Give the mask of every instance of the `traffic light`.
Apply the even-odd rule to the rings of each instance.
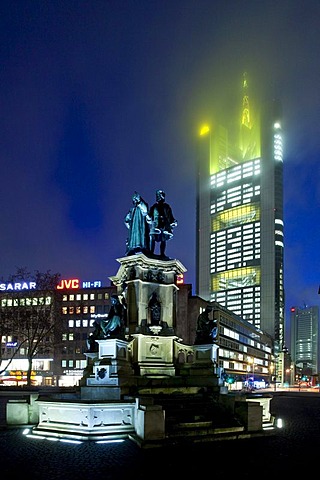
[[[235,378],[231,376],[228,376],[227,379],[227,383],[229,384],[233,384],[235,382]]]

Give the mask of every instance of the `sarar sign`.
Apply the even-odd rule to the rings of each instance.
[[[0,291],[16,291],[29,290],[36,289],[36,283],[34,282],[29,282],[21,281],[23,282],[4,283],[0,283]]]

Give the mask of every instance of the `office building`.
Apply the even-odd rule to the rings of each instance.
[[[242,92],[239,96],[239,118],[230,118],[226,112],[224,125],[206,125],[201,128],[199,140],[197,192],[196,289],[196,294],[210,302],[217,302],[273,338],[279,352],[284,344],[284,295],[283,260],[284,256],[283,219],[283,164],[281,123],[279,103],[272,101],[267,105],[260,105],[259,112],[249,93],[248,76],[244,74],[242,84]]]
[[[301,372],[301,375],[311,376],[319,373],[319,365],[318,361],[319,349],[319,306],[313,306],[311,307],[306,306],[302,307],[292,307],[290,310],[291,347],[291,355],[296,371]]]
[[[28,359],[28,347],[24,340],[25,332],[16,328],[16,324],[10,329],[11,322],[24,317],[31,310],[36,319],[34,333],[37,344],[37,352],[33,354],[31,379],[33,385],[47,385],[70,386],[78,384],[87,362],[84,354],[88,349],[87,340],[94,327],[94,322],[107,318],[111,307],[111,295],[116,294],[116,286],[104,286],[100,280],[88,281],[74,278],[70,279],[62,279],[56,289],[51,293],[38,290],[36,284],[32,285],[24,281],[25,289],[16,289],[14,284],[7,283],[0,284],[1,336],[0,385],[23,385],[27,383]],[[43,321],[47,323],[44,334],[37,327]],[[42,312],[45,296],[47,313]]]
[[[54,384],[61,386],[66,386],[77,385],[83,375],[83,371],[87,364],[87,360],[84,354],[89,349],[87,341],[94,328],[94,322],[107,319],[111,306],[111,296],[117,293],[116,286],[103,286],[101,281],[80,282],[78,278],[72,280],[65,280],[60,283],[56,293],[56,299],[59,303],[59,310],[60,314],[56,331],[56,337],[54,353],[53,374]]]
[[[14,282],[0,283],[0,385],[22,385],[27,383],[27,376],[30,375],[31,384],[52,384],[52,365],[54,357],[54,328],[56,317],[56,304],[53,296],[49,290],[43,291],[36,289],[36,282]],[[32,371],[29,370],[29,359],[32,355]]]
[[[196,336],[197,319],[199,315],[209,305],[212,309],[209,318],[215,322],[216,330],[215,342],[218,346],[217,359],[217,373],[225,379],[231,389],[241,389],[250,378],[251,385],[255,384],[256,388],[269,384],[274,376],[275,368],[273,353],[273,340],[269,335],[265,334],[250,323],[242,319],[218,303],[214,302],[209,303],[197,296],[191,295],[191,285],[180,286],[178,294],[179,310],[183,314],[177,318],[177,334],[182,336],[187,343],[193,344]],[[185,297],[189,288],[189,296]],[[187,317],[187,322],[183,321]]]

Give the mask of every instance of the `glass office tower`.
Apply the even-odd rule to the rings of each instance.
[[[283,230],[283,165],[281,123],[279,103],[273,101],[259,112],[251,106],[247,75],[243,74],[242,99],[239,95],[239,116],[237,120],[237,132],[222,125],[211,126],[207,125],[201,128],[199,142],[197,191],[196,294],[209,301],[216,301],[274,338],[280,349],[284,343]],[[231,125],[235,120],[230,118]]]
[[[312,375],[319,373],[318,364],[319,324],[319,306],[304,307],[292,307],[290,311],[291,346],[291,353],[293,361],[303,374]]]

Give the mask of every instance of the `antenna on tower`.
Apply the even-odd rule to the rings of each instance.
[[[243,90],[242,111],[242,115],[241,124],[246,126],[247,128],[251,129],[250,111],[249,106],[248,85],[247,74],[248,73],[244,72],[243,77]]]

